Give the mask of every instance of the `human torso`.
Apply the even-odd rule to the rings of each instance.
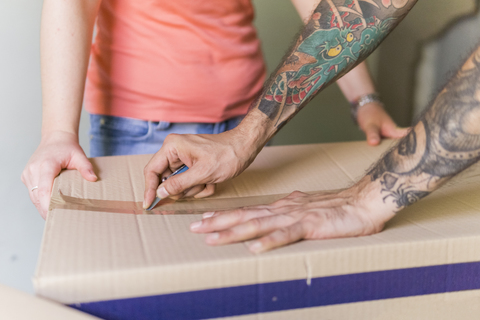
[[[93,113],[129,117],[155,121],[186,122],[216,122],[247,113],[248,107],[263,84],[265,70],[259,41],[252,23],[253,17],[253,8],[250,0],[156,0],[146,1],[124,0],[103,0],[99,11],[97,23],[97,35],[92,49],[85,97],[87,110]]]

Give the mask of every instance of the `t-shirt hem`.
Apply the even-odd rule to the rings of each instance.
[[[101,108],[95,108],[89,107],[87,103],[84,109],[91,114],[102,115],[131,118],[148,121],[162,121],[174,123],[213,123],[222,122],[238,116],[245,116],[248,112],[248,106],[240,108],[236,108],[230,112],[225,112],[218,115],[206,115],[187,113],[189,114],[173,111],[163,112],[160,110],[156,110],[152,112],[148,112],[148,110],[139,110],[136,108],[127,108],[120,110],[108,110]]]

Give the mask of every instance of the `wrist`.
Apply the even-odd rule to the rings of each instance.
[[[351,115],[354,122],[354,123],[358,125],[358,116],[359,110],[363,109],[366,106],[373,104],[377,105],[383,108],[383,104],[378,93],[373,92],[375,93],[366,94],[358,97],[354,100],[350,101],[351,111]]]
[[[72,131],[66,130],[57,129],[53,130],[49,129],[50,130],[42,130],[41,139],[41,143],[46,143],[60,139],[65,140],[69,140],[74,141],[78,143],[79,139],[77,133]]]
[[[368,174],[350,188],[354,194],[354,207],[359,208],[361,213],[367,219],[371,221],[375,224],[380,224],[381,226],[393,217],[398,210],[391,201],[384,201],[384,195],[382,195],[382,186],[379,180],[372,181],[370,176]]]
[[[271,125],[269,125],[270,120],[265,114],[255,109],[249,112],[238,126],[234,130],[238,136],[238,141],[246,148],[251,151],[256,150],[260,151],[273,135],[269,130]]]

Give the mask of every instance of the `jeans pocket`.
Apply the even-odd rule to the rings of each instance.
[[[112,116],[98,115],[90,114],[90,134],[92,138],[110,141],[133,141],[131,142],[146,140],[152,133],[152,129],[150,123],[147,121],[136,119]]]

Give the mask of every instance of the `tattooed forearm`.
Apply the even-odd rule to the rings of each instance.
[[[383,201],[393,200],[400,209],[424,197],[437,188],[444,182],[480,159],[480,46],[466,62],[458,73],[447,85],[438,96],[430,108],[407,136],[382,159],[369,173],[373,181],[379,180],[383,187],[381,191],[384,195]]]
[[[292,117],[322,89],[339,78],[367,57],[394,28],[413,6],[416,0],[321,0],[292,49],[285,59],[283,63],[267,83],[263,93],[253,106],[270,118],[273,131],[277,130]]]

